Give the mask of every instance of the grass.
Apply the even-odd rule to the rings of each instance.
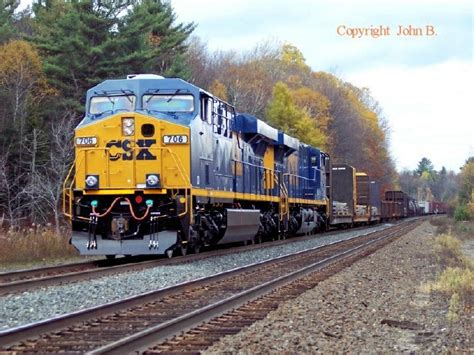
[[[69,243],[70,236],[68,229],[63,229],[59,235],[55,230],[48,226],[31,225],[31,228],[18,230],[12,229],[5,231],[0,231],[0,265],[4,267],[15,264],[27,265],[33,263],[73,258],[77,256],[77,252]]]
[[[461,248],[462,244],[461,240],[449,234],[444,234],[437,237],[435,243],[434,249],[438,260],[442,267],[470,267],[472,263],[470,259],[462,252]]]
[[[455,236],[459,239],[465,241],[463,240],[473,239],[474,237],[474,220],[469,220],[471,221],[462,221],[456,222],[452,228],[452,231]]]
[[[442,270],[435,281],[424,285],[423,290],[433,292],[439,292],[446,295],[449,299],[448,320],[454,322],[459,319],[459,316],[464,309],[472,309],[474,306],[474,262],[466,255],[462,252],[462,242],[474,238],[474,225],[473,221],[459,221],[455,222],[447,218],[436,218],[430,222],[437,226],[437,233],[442,233],[436,237],[434,247],[436,258]]]
[[[449,232],[450,222],[449,218],[446,216],[437,216],[439,217],[432,218],[430,219],[430,223],[435,226],[437,227],[437,234],[444,234]]]
[[[459,222],[460,221],[469,221],[471,218],[470,207],[466,204],[459,204],[455,209],[454,213],[454,217],[455,221]]]
[[[449,267],[441,273],[439,277],[431,286],[431,291],[435,291],[440,292],[450,297],[449,307],[447,316],[449,321],[453,322],[459,319],[459,316],[463,309],[463,308],[470,309],[474,306],[474,272],[473,268]]]

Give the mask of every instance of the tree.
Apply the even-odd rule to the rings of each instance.
[[[21,175],[20,169],[29,164],[26,160],[27,156],[22,148],[27,133],[32,127],[41,125],[41,121],[38,115],[39,105],[55,93],[48,87],[42,68],[42,64],[37,52],[30,44],[24,41],[12,41],[0,47],[0,98],[3,104],[0,108],[0,130],[2,134],[0,140],[0,154],[3,147],[8,147],[17,175]]]
[[[32,213],[30,220],[45,223],[52,215],[57,234],[61,224],[61,209],[62,191],[63,183],[67,175],[74,157],[74,149],[71,138],[73,136],[75,124],[74,123],[77,119],[75,112],[69,112],[62,117],[55,125],[51,126],[48,138],[50,145],[49,155],[42,165],[37,169],[31,173],[27,184],[22,192],[26,197],[26,205]]]
[[[239,111],[248,112],[291,134],[295,135],[305,142],[321,147],[331,154],[333,162],[350,164],[367,173],[387,186],[393,183],[396,178],[395,166],[388,149],[389,128],[378,103],[366,88],[358,88],[328,73],[312,71],[306,63],[303,53],[296,47],[287,43],[266,42],[245,53],[239,54],[232,51],[209,53],[206,45],[194,38],[189,49],[187,61],[190,66],[194,83],[206,89],[217,87],[212,83],[216,80],[225,86],[228,101],[236,106]]]
[[[115,69],[106,67],[107,60],[116,54],[109,50],[110,43],[114,28],[117,24],[119,12],[125,7],[119,2],[71,1],[51,0],[53,1],[41,1],[34,4],[35,24],[36,32],[34,39],[44,58],[44,69],[52,86],[59,91],[61,99],[52,109],[50,114],[58,118],[65,109],[71,108],[78,112],[83,112],[83,101],[87,89],[108,77]]]
[[[458,197],[460,203],[465,204],[474,202],[472,199],[473,195],[474,183],[474,157],[470,157],[466,162],[461,169],[460,176],[460,183]]]
[[[426,172],[425,177],[430,179],[434,171],[434,167],[432,162],[427,158],[423,157],[418,164],[417,168],[415,172],[418,176],[422,176],[424,172]]]
[[[210,86],[209,89],[212,94],[216,96],[225,101],[229,100],[228,99],[227,89],[226,88],[223,83],[222,83],[218,80],[214,80]]]
[[[15,11],[18,7],[21,1],[17,0],[0,0],[0,44],[3,44],[16,37],[14,25],[15,19]]]
[[[315,120],[309,115],[307,111],[296,106],[291,92],[286,84],[280,82],[275,85],[273,92],[272,99],[268,105],[266,116],[268,123],[299,139],[303,142],[318,147],[322,147],[325,143],[325,136],[317,126]]]
[[[328,126],[332,118],[329,111],[331,104],[327,97],[322,94],[307,87],[303,86],[291,91],[294,102],[301,109],[303,109],[312,120],[312,124],[316,128],[316,132],[312,133],[316,135],[315,140],[320,144],[317,146],[325,150],[327,147],[329,133],[328,130]]]
[[[134,1],[129,7],[127,2],[115,1],[79,1],[51,0],[36,2],[33,8],[35,15],[36,34],[34,38],[44,57],[44,67],[51,84],[60,92],[62,100],[58,103],[59,108],[53,108],[51,113],[73,110],[82,113],[86,90],[107,78],[122,77],[131,73],[154,73],[172,76],[186,77],[186,69],[184,65],[185,41],[194,28],[194,24],[175,24],[175,16],[171,7],[157,0]],[[126,10],[129,12],[124,16],[120,15]]]
[[[290,66],[294,65],[295,66],[305,70],[309,69],[306,63],[306,61],[301,51],[295,46],[288,43],[287,43],[282,46],[281,55],[281,60],[285,65]]]
[[[46,82],[42,69],[42,64],[38,54],[34,48],[28,43],[24,41],[12,41],[0,47],[0,92],[4,100],[2,100],[4,104],[2,115],[4,121],[7,118],[12,121],[7,124],[19,125],[21,135],[23,132],[28,107],[36,103],[42,99],[48,94]],[[0,127],[5,127],[5,121]]]
[[[160,0],[142,0],[130,9],[119,25],[118,33],[116,38],[118,54],[112,62],[119,68],[119,73],[123,75],[130,72],[139,73],[155,73],[167,76],[180,77],[185,79],[191,75],[186,66],[185,54],[187,49],[186,41],[195,27],[194,23],[185,24],[181,23],[176,24],[176,17],[171,6]]]
[[[21,207],[18,190],[22,177],[14,172],[10,163],[10,148],[5,149],[4,147],[2,154],[0,154],[0,208],[2,212],[2,225],[5,216],[11,226],[16,226],[19,222],[18,218]]]
[[[43,122],[40,115],[41,105],[47,101],[54,93],[48,86],[42,68],[42,64],[37,52],[30,44],[24,41],[14,40],[0,46],[0,99],[3,104],[0,107],[0,154],[2,158],[0,170],[0,206],[6,213],[11,225],[17,225],[20,219],[28,216],[27,199],[23,193],[24,187],[30,180],[38,165],[38,160],[48,147],[43,145],[41,150],[38,144]]]

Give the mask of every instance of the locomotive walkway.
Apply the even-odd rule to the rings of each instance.
[[[176,334],[189,329],[215,317],[219,318],[192,332],[193,336],[185,336],[159,346],[152,351],[165,351],[183,349],[189,349],[190,344],[210,344],[221,335],[236,331],[249,322],[248,312],[257,318],[274,308],[283,299],[294,296],[315,285],[318,281],[357,259],[361,258],[409,231],[419,224],[420,220],[404,222],[391,228],[321,247],[314,248],[240,268],[133,297],[103,306],[92,308],[29,325],[11,329],[0,333],[0,349],[8,351],[47,352],[67,352],[120,353],[138,350],[144,350]]]

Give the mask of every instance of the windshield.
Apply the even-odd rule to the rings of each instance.
[[[154,111],[169,112],[194,112],[194,99],[192,95],[143,95],[143,109],[148,110]]]
[[[132,95],[119,95],[117,96],[107,96],[93,97],[90,102],[89,112],[92,114],[99,114],[108,111],[122,110],[127,111],[133,111],[135,107],[135,103],[136,97]]]

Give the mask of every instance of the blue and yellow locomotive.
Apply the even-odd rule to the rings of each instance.
[[[250,115],[236,113],[234,107],[186,81],[145,74],[129,76],[122,80],[108,80],[90,89],[87,94],[85,117],[75,130],[75,161],[64,186],[64,212],[72,221],[72,244],[84,255],[153,254],[166,254],[170,256],[176,251],[198,251],[204,246],[238,242],[258,242],[291,234],[303,234],[327,227],[329,212],[329,156],[317,148],[306,145]]]

